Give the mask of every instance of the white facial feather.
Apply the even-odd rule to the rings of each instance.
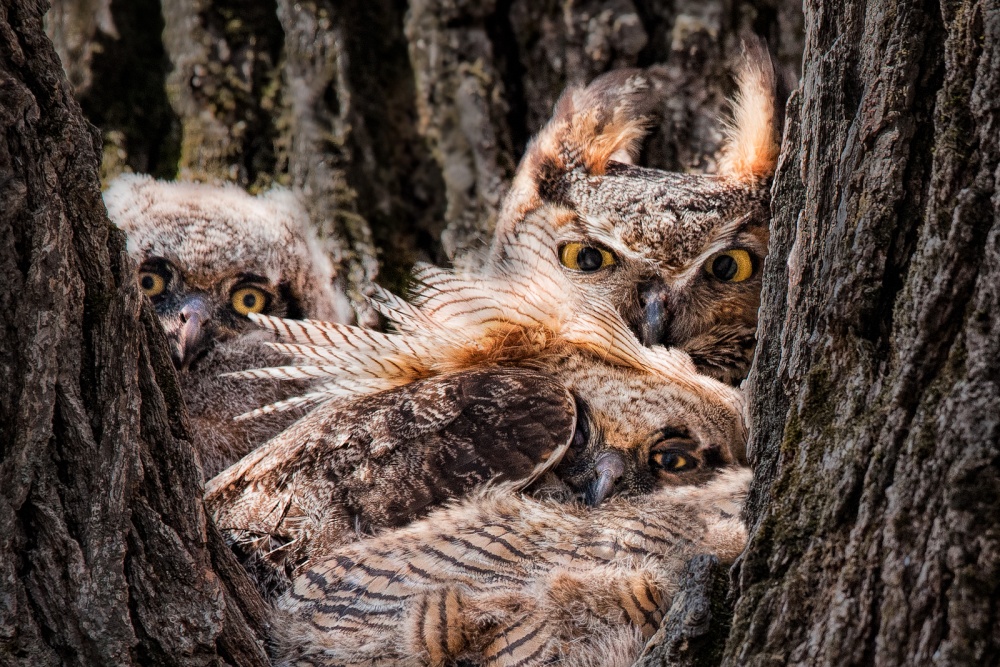
[[[298,197],[291,191],[276,187],[256,198],[233,184],[218,186],[195,183],[158,181],[149,176],[129,174],[115,178],[103,195],[110,217],[128,236],[128,252],[135,258],[163,257],[192,275],[220,275],[227,271],[253,272],[266,278],[274,285],[287,281],[303,302],[303,309],[319,318],[337,321],[351,321],[353,317],[349,302],[336,282],[336,270],[318,238]]]

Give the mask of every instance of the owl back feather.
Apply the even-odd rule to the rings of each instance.
[[[730,563],[744,547],[747,532],[737,517],[751,476],[747,469],[725,471],[706,485],[664,488],[643,497],[621,498],[595,509],[524,497],[502,486],[438,510],[422,521],[334,551],[302,573],[278,604],[276,623],[277,664],[342,665],[382,664],[439,665],[465,661],[495,667],[559,664],[576,666],[632,664],[668,608],[684,563],[697,553],[711,553]]]

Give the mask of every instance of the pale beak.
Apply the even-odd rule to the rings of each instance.
[[[638,328],[638,334],[643,344],[647,346],[658,345],[668,345],[670,341],[667,340],[671,314],[668,306],[669,288],[657,279],[640,286],[638,291],[639,301],[642,311],[642,316]]]
[[[596,479],[588,486],[585,495],[585,503],[590,506],[597,506],[611,494],[617,481],[624,472],[625,466],[621,454],[615,451],[606,451],[599,455],[595,464]]]
[[[176,347],[173,358],[176,367],[183,371],[187,371],[193,361],[209,348],[212,342],[210,327],[206,326],[210,320],[210,306],[202,297],[194,296],[186,300],[181,309],[180,314],[181,327],[178,332]]]

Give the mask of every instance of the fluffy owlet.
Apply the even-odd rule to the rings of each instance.
[[[764,48],[750,43],[738,79],[739,91],[716,175],[673,173],[632,165],[656,98],[655,76],[640,70],[617,70],[600,77],[587,88],[567,91],[556,105],[553,117],[529,146],[503,207],[491,253],[491,262],[503,259],[507,240],[531,231],[537,224],[547,225],[554,237],[563,270],[578,292],[610,300],[643,343],[677,347],[689,353],[699,370],[725,382],[738,383],[748,371],[754,348],[761,282],[760,273],[768,245],[769,185],[778,157],[778,127],[774,71]],[[527,215],[546,202],[573,210],[574,216],[546,219]]]
[[[305,562],[376,529],[405,525],[447,499],[463,495],[489,480],[519,480],[526,485],[551,468],[562,487],[594,506],[610,495],[643,495],[662,485],[690,484],[708,479],[721,468],[742,459],[745,437],[738,391],[697,372],[684,352],[641,346],[609,303],[574,296],[545,227],[511,242],[505,257],[482,276],[466,277],[426,266],[416,274],[421,286],[411,304],[383,292],[374,306],[397,325],[398,334],[382,334],[343,325],[253,317],[283,340],[272,348],[295,356],[301,365],[242,373],[243,377],[307,379],[320,383],[311,393],[284,403],[322,402],[308,416],[213,480],[206,487],[206,505],[265,586],[280,588]],[[536,214],[552,220],[575,213],[544,206]]]
[[[669,607],[685,562],[697,554],[712,553],[725,563],[734,560],[745,544],[746,532],[738,517],[751,473],[745,469],[728,470],[701,486],[662,487],[646,496],[614,499],[595,509],[531,498],[499,488],[438,511],[413,525],[337,549],[305,570],[279,602],[274,620],[276,664],[321,667],[396,665],[403,667],[473,664],[485,667],[532,667],[557,664],[563,667],[627,667],[633,664]]]
[[[321,249],[302,206],[291,192],[279,188],[257,198],[232,185],[219,187],[200,184],[157,181],[148,176],[126,175],[113,181],[103,196],[111,219],[127,234],[129,252],[138,266],[139,285],[152,302],[167,335],[206,479],[235,461],[288,425],[297,414],[273,414],[255,422],[234,423],[233,418],[259,405],[280,400],[302,390],[302,386],[252,386],[219,375],[225,372],[283,363],[285,357],[260,343],[271,338],[247,319],[253,313],[293,318],[316,317],[345,323],[353,316],[347,298],[335,287],[333,266]]]

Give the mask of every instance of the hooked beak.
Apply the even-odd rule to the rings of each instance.
[[[180,312],[180,319],[181,325],[178,331],[176,346],[173,356],[174,366],[183,371],[187,371],[193,362],[210,347],[212,340],[210,328],[208,324],[210,320],[210,308],[208,304],[202,297],[194,296],[185,301]]]
[[[597,506],[610,495],[616,482],[624,472],[624,462],[620,454],[614,451],[606,451],[599,455],[595,464],[596,477],[587,488],[585,495],[585,503],[590,506]]]
[[[640,286],[638,291],[639,301],[642,311],[641,319],[638,328],[639,337],[645,346],[660,345],[667,345],[668,329],[670,313],[667,304],[669,294],[668,289],[660,280],[654,280]]]

